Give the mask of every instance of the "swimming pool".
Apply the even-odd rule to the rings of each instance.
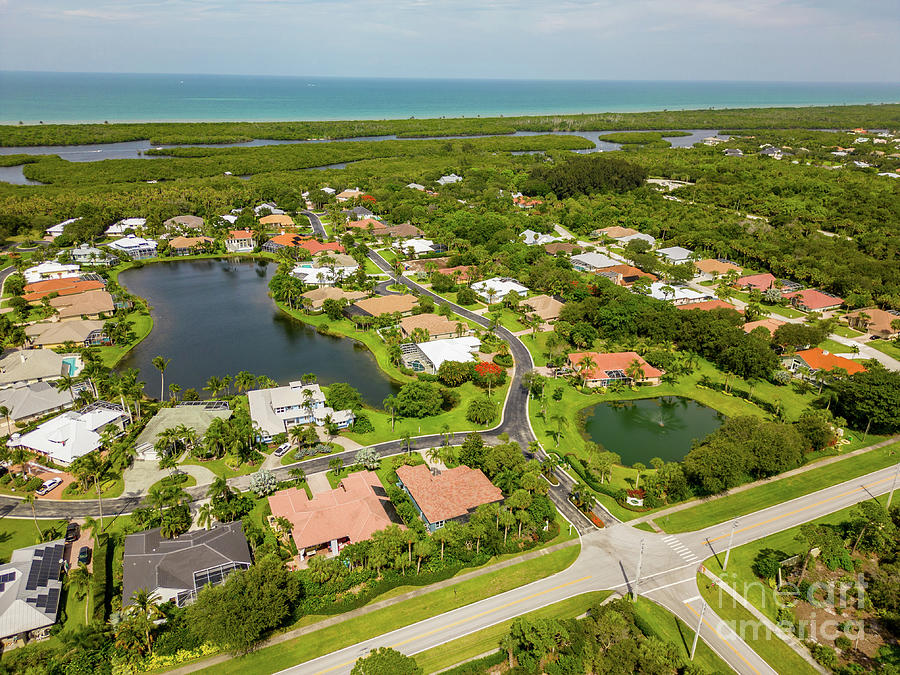
[[[77,369],[77,357],[67,357],[62,360],[64,365],[67,367],[67,373],[66,373],[69,377],[73,377]]]

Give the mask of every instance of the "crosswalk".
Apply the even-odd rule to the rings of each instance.
[[[674,535],[670,535],[662,540],[688,564],[693,563],[699,560],[699,557],[695,554]]]

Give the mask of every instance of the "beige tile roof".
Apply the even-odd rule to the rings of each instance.
[[[354,306],[373,316],[378,316],[397,312],[402,313],[409,312],[416,306],[417,300],[416,296],[409,294],[380,296],[358,301]]]
[[[111,294],[103,290],[92,290],[81,294],[61,296],[50,299],[50,305],[57,309],[60,319],[79,317],[83,315],[94,315],[113,312],[115,308]]]
[[[436,314],[423,313],[406,317],[400,320],[400,325],[402,333],[407,336],[412,334],[418,327],[427,330],[430,336],[434,337],[439,335],[450,334],[455,335],[458,322]]]
[[[348,291],[335,287],[323,286],[304,293],[301,296],[309,301],[314,309],[320,309],[326,299],[345,300],[352,302],[366,298],[366,293],[358,291]]]
[[[529,306],[539,317],[545,321],[549,321],[557,319],[564,304],[550,296],[543,294],[521,300],[520,306]]]

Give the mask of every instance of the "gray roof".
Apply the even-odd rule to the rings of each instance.
[[[360,218],[370,217],[370,216],[374,215],[372,211],[362,206],[356,206],[356,207],[343,211],[343,213],[355,215]]]
[[[0,566],[0,638],[5,638],[52,625],[56,622],[62,585],[59,579],[65,545],[62,539],[13,551],[10,562]]]
[[[161,536],[160,527],[127,536],[125,540],[123,563],[123,604],[127,605],[135,592],[142,589],[152,592],[159,588],[194,590],[194,573],[213,567],[234,562],[252,564],[249,547],[242,530],[242,522],[222,524],[211,530],[195,530],[172,539],[166,539]]]
[[[4,406],[10,410],[9,417],[13,420],[18,420],[44,414],[73,404],[73,396],[68,390],[58,391],[55,386],[43,381],[27,384],[17,384],[16,386],[0,390],[0,406]]]
[[[198,436],[203,436],[215,418],[228,419],[233,412],[227,409],[221,410],[211,410],[201,406],[180,406],[172,408],[161,408],[149,422],[135,441],[135,445],[139,446],[145,443],[154,445],[160,433],[168,429],[177,427],[182,424],[194,430]]]
[[[50,379],[57,379],[62,376],[64,365],[62,356],[50,350],[37,349],[15,351],[0,359],[0,387],[10,385],[16,382],[22,382]]]

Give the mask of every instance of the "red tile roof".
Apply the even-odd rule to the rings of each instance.
[[[830,308],[842,305],[845,299],[839,297],[827,294],[815,289],[806,289],[787,294],[783,297],[793,300],[796,299],[798,305],[807,307],[811,310]]]
[[[344,250],[340,244],[336,242],[321,243],[313,239],[302,237],[296,234],[286,233],[272,237],[269,242],[286,247],[300,247],[305,248],[313,254],[323,251],[332,251],[343,252]]]
[[[298,549],[321,545],[335,539],[349,538],[351,543],[369,539],[374,532],[387,528],[392,522],[386,509],[390,499],[376,495],[375,488],[383,488],[376,474],[370,471],[353,472],[343,479],[339,488],[318,494],[311,501],[303,489],[291,488],[277,492],[268,498],[273,517],[286,517],[292,524],[292,535]]]
[[[228,239],[252,239],[254,235],[252,231],[245,229],[243,230],[233,230],[229,231]]]
[[[442,268],[437,270],[440,274],[451,276],[457,276],[455,273],[458,272],[458,278],[461,281],[468,281],[470,277],[469,273],[476,267],[472,265],[458,265],[460,266]]]
[[[369,217],[354,221],[350,221],[346,224],[348,228],[357,228],[367,230],[371,224],[373,230],[383,229],[387,225],[381,221]]]
[[[796,352],[795,356],[803,361],[813,370],[822,370],[829,371],[834,368],[841,368],[847,371],[848,374],[853,374],[864,371],[867,369],[857,362],[846,358],[825,352],[819,347],[809,349]]]
[[[680,310],[698,310],[709,311],[715,309],[729,309],[736,310],[735,306],[729,303],[719,299],[713,299],[683,304],[675,306]]]
[[[741,288],[750,287],[763,291],[773,286],[776,282],[776,278],[771,273],[764,273],[760,274],[749,275],[738,278],[735,282],[735,285]]]
[[[608,379],[608,372],[616,370],[626,371],[635,359],[639,362],[644,372],[645,379],[658,378],[664,373],[650,365],[636,352],[630,351],[617,353],[607,353],[585,352],[568,354],[568,359],[572,368],[580,369],[579,363],[586,357],[591,357],[596,366],[585,373],[586,379],[595,380]]]
[[[64,279],[55,279],[36,282],[28,284],[24,287],[24,299],[29,302],[37,301],[54,292],[61,296],[83,293],[91,290],[104,289],[105,285],[100,281],[84,281],[77,278],[66,278]]]
[[[397,468],[396,473],[429,522],[434,523],[460,517],[475,509],[478,505],[502,501],[503,497],[501,490],[492,484],[480,469],[475,469],[462,465],[433,476],[427,465],[409,466],[405,465]]]

